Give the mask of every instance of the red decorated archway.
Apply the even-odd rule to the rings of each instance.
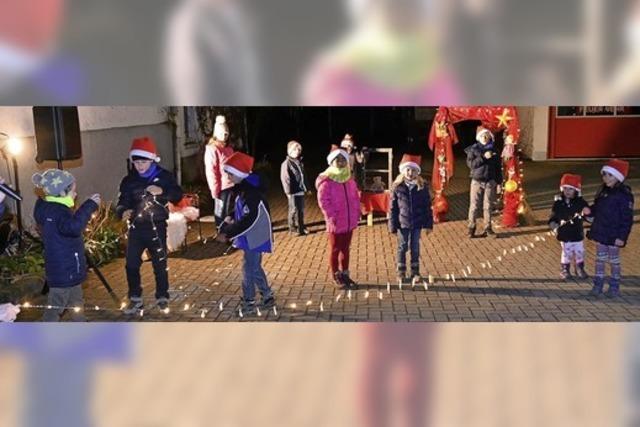
[[[511,106],[473,106],[469,107],[438,107],[428,139],[429,148],[434,152],[434,165],[432,179],[432,186],[435,193],[433,204],[434,221],[439,222],[445,221],[448,210],[448,203],[444,193],[448,182],[454,172],[454,159],[452,146],[458,142],[457,136],[453,124],[459,122],[467,120],[478,120],[493,133],[505,132],[505,143],[502,155],[503,167],[505,179],[503,197],[504,204],[502,222],[503,227],[515,227],[518,223],[518,213],[523,213],[525,206],[525,197],[522,180],[523,173],[522,166],[516,147],[519,141],[520,133],[520,126],[516,108]]]

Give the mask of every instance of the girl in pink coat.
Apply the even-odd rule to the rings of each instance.
[[[335,285],[344,288],[356,287],[356,283],[349,277],[349,253],[353,230],[357,227],[360,217],[360,199],[356,183],[351,176],[348,162],[349,156],[345,151],[333,145],[330,153],[327,157],[329,167],[317,177],[316,184],[319,205],[324,215],[327,229],[329,244],[329,256],[330,266]]]
[[[229,135],[229,129],[224,116],[220,115],[216,117],[213,134],[206,147],[204,157],[206,178],[214,203],[214,214],[217,227],[221,224],[226,217],[231,215],[232,205],[231,199],[233,191],[233,183],[223,171],[223,165],[226,161],[234,152],[233,148],[228,145]]]

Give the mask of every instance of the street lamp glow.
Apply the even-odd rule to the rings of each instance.
[[[21,153],[23,148],[23,145],[21,140],[17,138],[13,137],[10,137],[7,142],[7,148],[9,152],[13,155],[17,155]]]

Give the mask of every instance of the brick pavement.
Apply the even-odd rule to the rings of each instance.
[[[421,272],[434,278],[428,288],[405,286],[400,290],[395,282],[395,236],[388,232],[384,218],[378,218],[371,228],[362,223],[354,236],[351,255],[352,277],[361,284],[359,289],[350,293],[336,289],[331,283],[326,260],[327,247],[321,213],[313,196],[306,199],[307,218],[312,234],[305,237],[290,236],[286,231],[286,200],[277,193],[270,198],[275,228],[275,253],[265,256],[263,264],[278,300],[277,312],[271,311],[251,320],[264,321],[638,321],[640,317],[640,264],[636,255],[640,249],[640,227],[635,226],[627,248],[622,251],[622,297],[617,299],[594,299],[587,296],[591,286],[589,280],[559,280],[559,243],[547,234],[546,218],[563,172],[572,171],[583,174],[585,196],[590,202],[599,184],[599,162],[559,162],[527,163],[525,187],[538,224],[509,230],[499,229],[501,239],[467,239],[465,218],[468,206],[468,185],[467,168],[458,161],[456,176],[449,187],[450,221],[436,226],[434,232],[421,241]],[[167,315],[149,307],[153,304],[153,275],[150,263],[143,264],[142,274],[147,308],[143,318],[125,316],[118,311],[95,276],[91,273],[85,291],[86,305],[110,309],[86,312],[90,321],[247,321],[236,316],[241,294],[241,251],[223,257],[225,246],[209,239],[198,242],[192,228],[188,249],[172,254],[169,264],[172,289],[171,312]],[[120,297],[126,296],[124,260],[119,259],[101,269]],[[593,274],[594,244],[587,240],[587,271]],[[35,320],[39,314],[33,310],[22,313],[20,320]],[[630,177],[640,177],[640,162],[632,162]],[[640,178],[631,178],[628,183],[640,194]],[[205,236],[212,236],[213,227],[204,225]],[[635,222],[640,221],[640,207],[636,203]]]

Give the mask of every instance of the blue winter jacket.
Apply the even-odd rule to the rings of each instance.
[[[116,209],[116,213],[120,219],[126,210],[132,210],[136,226],[151,226],[152,213],[154,222],[157,226],[164,225],[169,216],[169,211],[165,206],[168,202],[177,203],[182,199],[183,194],[182,190],[171,173],[155,164],[155,169],[152,175],[146,178],[139,175],[135,168],[121,181],[119,197]],[[153,185],[163,188],[163,193],[155,198],[146,192],[146,187]]]
[[[399,229],[433,229],[433,220],[429,190],[426,184],[420,191],[416,185],[411,189],[403,182],[392,188],[390,206],[391,204],[389,226],[390,231],[394,233]]]
[[[263,194],[264,190],[260,177],[256,174],[251,174],[240,183],[234,186],[234,192],[236,196],[235,202],[234,223],[222,227],[221,231],[234,241],[234,246],[240,249],[258,252],[273,252],[272,227],[268,204]]]
[[[59,203],[37,199],[34,210],[34,218],[39,227],[44,246],[45,268],[47,283],[52,287],[70,287],[80,284],[87,278],[87,267],[84,248],[83,233],[93,213],[98,209],[98,205],[92,200],[87,200],[75,211]]]
[[[591,228],[587,235],[588,238],[600,243],[611,246],[615,245],[615,240],[620,239],[626,244],[633,222],[633,210],[634,198],[630,188],[622,183],[612,188],[604,186],[596,196],[594,204],[590,206],[593,223]]]
[[[467,156],[467,165],[470,169],[470,177],[474,180],[481,182],[485,182],[494,181],[499,184],[502,184],[502,167],[500,157],[491,144],[484,145],[478,142],[465,149],[465,152]],[[493,157],[486,159],[483,155],[488,151],[493,152]]]

